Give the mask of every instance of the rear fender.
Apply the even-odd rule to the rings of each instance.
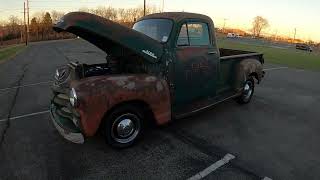
[[[241,90],[244,83],[245,82],[252,76],[256,78],[258,82],[259,83],[260,83],[264,75],[263,69],[263,65],[258,60],[254,59],[245,59],[238,64],[236,68],[235,87],[235,89],[240,90]]]
[[[89,78],[76,82],[74,82],[70,85],[76,90],[79,101],[79,105],[77,110],[81,116],[81,122],[83,133],[87,136],[93,136],[98,129],[103,118],[108,111],[115,106],[124,102],[133,101],[142,101],[149,105],[149,106],[152,111],[157,124],[163,124],[168,122],[171,118],[171,106],[169,89],[165,80],[149,75],[113,75],[111,76],[102,76]]]

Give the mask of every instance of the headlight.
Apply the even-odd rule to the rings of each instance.
[[[60,74],[58,68],[55,73],[55,79],[58,80],[59,80],[59,78]]]
[[[78,101],[75,89],[73,87],[70,92],[70,94],[69,99],[72,106],[75,107],[77,106],[77,101]]]

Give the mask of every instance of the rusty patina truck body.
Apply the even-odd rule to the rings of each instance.
[[[173,119],[179,119],[208,108],[220,102],[233,98],[242,104],[249,103],[253,95],[255,82],[260,82],[263,77],[263,54],[227,49],[218,49],[214,29],[214,24],[210,18],[204,15],[189,13],[163,13],[148,15],[137,21],[132,30],[111,21],[92,14],[80,12],[66,14],[54,27],[57,32],[66,31],[74,34],[90,42],[107,53],[106,63],[89,65],[76,63],[71,63],[64,67],[57,69],[53,86],[54,95],[51,106],[51,114],[54,125],[65,138],[76,143],[83,143],[87,137],[94,136],[100,128],[103,132],[108,143],[115,147],[127,147],[133,144],[141,135],[146,124],[151,122],[159,125],[164,124]]]

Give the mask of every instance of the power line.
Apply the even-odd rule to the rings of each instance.
[[[0,10],[0,14],[1,12],[10,11],[21,11],[23,9],[18,8],[20,9],[4,9]]]

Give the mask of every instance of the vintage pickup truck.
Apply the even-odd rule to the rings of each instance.
[[[53,123],[56,128],[64,138],[75,143],[84,143],[85,139],[95,135],[100,129],[106,138],[107,143],[114,147],[123,148],[130,146],[140,137],[147,124],[154,123],[159,126],[175,119],[183,118],[192,114],[211,107],[223,101],[230,99],[235,99],[242,104],[249,103],[253,95],[256,82],[260,82],[264,75],[263,68],[264,61],[263,54],[229,49],[219,49],[216,39],[213,21],[205,15],[181,12],[158,13],[146,16],[137,21],[131,29],[114,22],[92,14],[81,12],[73,12],[66,15],[53,27],[55,31],[72,33],[86,40],[106,52],[106,62],[101,64],[89,64],[71,63],[56,70],[55,81],[52,88],[54,96],[51,105],[51,115]]]

